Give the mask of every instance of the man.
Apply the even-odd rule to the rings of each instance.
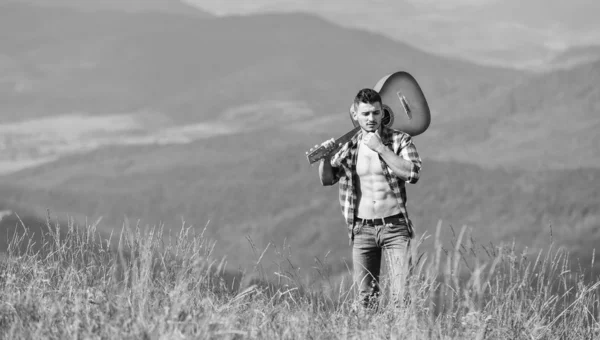
[[[376,307],[379,293],[379,278],[382,253],[385,257],[388,267],[392,297],[396,303],[403,295],[410,263],[409,243],[413,235],[412,225],[407,212],[405,183],[414,183],[418,181],[421,168],[421,160],[409,134],[382,125],[383,114],[381,98],[377,91],[370,89],[363,89],[357,93],[351,108],[352,116],[361,128],[357,134],[336,153],[324,158],[319,165],[319,174],[321,182],[325,187],[339,182],[339,199],[348,228],[353,257],[354,279],[359,291],[359,301],[363,307]],[[331,139],[321,144],[329,150],[333,150],[335,142]]]

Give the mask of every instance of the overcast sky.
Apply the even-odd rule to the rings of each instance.
[[[182,0],[217,15],[242,14],[285,11],[304,11],[318,14],[342,25],[376,31],[432,52],[453,55],[482,62],[518,66],[541,64],[556,53],[570,46],[592,44],[600,44],[600,21],[597,17],[600,12],[600,1],[588,0],[373,0]]]

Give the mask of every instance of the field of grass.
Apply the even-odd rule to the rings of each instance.
[[[162,227],[144,231],[139,227],[124,226],[120,234],[101,240],[94,224],[79,228],[72,223],[62,227],[48,218],[45,235],[34,238],[43,244],[34,245],[29,240],[34,239],[24,223],[20,225],[0,263],[0,338],[7,339],[306,339],[597,339],[600,335],[600,280],[593,277],[583,265],[573,266],[567,252],[553,248],[533,254],[517,253],[512,246],[476,245],[463,228],[449,245],[440,244],[438,224],[435,250],[431,253],[421,253],[417,245],[413,248],[414,266],[409,285],[410,302],[396,307],[382,299],[378,310],[366,312],[354,308],[350,274],[332,277],[328,271],[327,259],[317,260],[314,268],[300,269],[290,262],[286,245],[255,249],[255,265],[237,273],[226,273],[224,259],[213,258],[212,253],[217,244],[184,224],[177,235],[163,235]],[[288,263],[273,272],[267,272],[261,262],[266,252],[274,252]],[[384,294],[387,286],[384,278],[382,284]]]

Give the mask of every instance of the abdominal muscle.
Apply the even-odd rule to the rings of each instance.
[[[378,218],[390,216],[400,213],[400,209],[383,172],[378,154],[361,143],[358,150],[356,169],[357,213],[357,217],[368,219],[369,218]]]

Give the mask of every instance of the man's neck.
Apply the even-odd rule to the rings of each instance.
[[[382,136],[383,130],[383,126],[380,126],[375,132],[379,134],[379,136]],[[372,132],[368,131],[363,128],[361,128],[362,133],[365,134],[370,133]]]

